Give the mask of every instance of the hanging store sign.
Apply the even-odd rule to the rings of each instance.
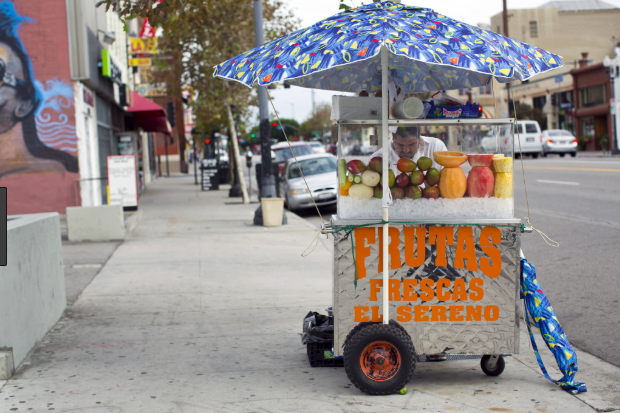
[[[131,67],[144,67],[151,66],[152,64],[152,59],[150,58],[131,58],[133,59],[128,59],[128,65]]]
[[[136,87],[136,91],[140,96],[147,97],[156,97],[167,96],[167,90],[166,83],[158,83],[154,84],[138,84]]]
[[[122,77],[122,72],[119,65],[115,63],[113,59],[111,54],[108,49],[103,49],[101,57],[102,57],[101,65],[102,75],[109,78],[115,83],[119,85],[123,84]]]
[[[137,38],[130,37],[130,54],[158,54],[158,38],[154,37],[145,39]]]

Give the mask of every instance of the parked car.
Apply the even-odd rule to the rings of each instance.
[[[546,156],[549,154],[557,153],[559,156],[564,157],[566,153],[570,153],[572,157],[576,156],[578,141],[571,133],[565,130],[557,129],[550,130],[546,130],[542,132],[543,148],[542,156]]]
[[[288,159],[293,158],[293,154],[294,151],[295,156],[297,157],[314,154],[312,147],[308,143],[304,142],[292,142],[289,147],[289,143],[285,142],[281,142],[271,147],[272,151],[272,161],[278,165],[278,174],[281,174],[283,166]],[[293,152],[292,153],[291,148],[292,148]]]
[[[325,148],[321,142],[319,141],[310,141],[309,144],[315,153],[324,153],[326,152]]]
[[[293,158],[288,159],[285,163],[279,180],[280,190],[280,196],[284,198],[287,208],[291,211],[303,208],[314,207],[312,196],[318,206],[331,205],[337,203],[337,190],[338,186],[337,167],[337,159],[330,154],[312,154],[314,155],[300,156],[296,157],[299,163],[299,167]],[[301,173],[302,171],[310,191],[306,186]]]
[[[338,154],[338,145],[334,144],[328,144],[326,148],[326,152],[330,153],[335,156],[339,155]]]
[[[491,130],[481,139],[480,144],[481,153],[496,153],[498,147],[497,143],[499,140],[499,138],[496,138],[494,130]]]
[[[526,120],[524,121],[518,121],[517,124],[518,129],[514,131],[514,138],[512,139],[515,158],[519,157],[521,152],[525,155],[530,155],[534,158],[536,158],[543,153],[542,142],[542,133],[538,122],[530,120]],[[511,138],[509,135],[511,128],[510,126],[505,126],[501,128],[500,136],[503,141],[504,151],[510,143]]]

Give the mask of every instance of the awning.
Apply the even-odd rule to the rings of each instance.
[[[153,132],[172,133],[171,127],[168,121],[163,107],[141,96],[132,90],[133,105],[125,109],[127,113],[128,113],[134,116],[134,128],[140,128],[147,132]]]

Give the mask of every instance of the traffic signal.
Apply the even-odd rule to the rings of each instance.
[[[173,102],[169,102],[167,103],[167,107],[168,123],[169,121],[171,127],[173,127],[176,125],[175,106]]]
[[[256,134],[255,133],[251,133],[251,138],[255,138],[256,136]]]
[[[208,139],[206,139],[205,142],[208,146],[210,144],[210,140]]]
[[[551,94],[551,104],[552,106],[556,106],[556,94],[554,93],[555,94]]]
[[[272,124],[273,127],[276,127],[277,125],[276,121],[275,123],[274,121]]]

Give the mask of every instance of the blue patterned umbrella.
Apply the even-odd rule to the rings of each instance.
[[[394,81],[408,93],[467,88],[486,85],[493,76],[502,83],[528,79],[533,76],[563,66],[559,56],[510,38],[452,19],[433,10],[385,1],[351,9],[253,49],[216,66],[214,76],[238,81],[250,87],[257,81],[260,86],[286,80],[291,84],[303,87],[353,92],[358,92],[363,88],[370,92],[378,91],[381,87],[380,49],[382,45],[388,49],[390,73]]]

